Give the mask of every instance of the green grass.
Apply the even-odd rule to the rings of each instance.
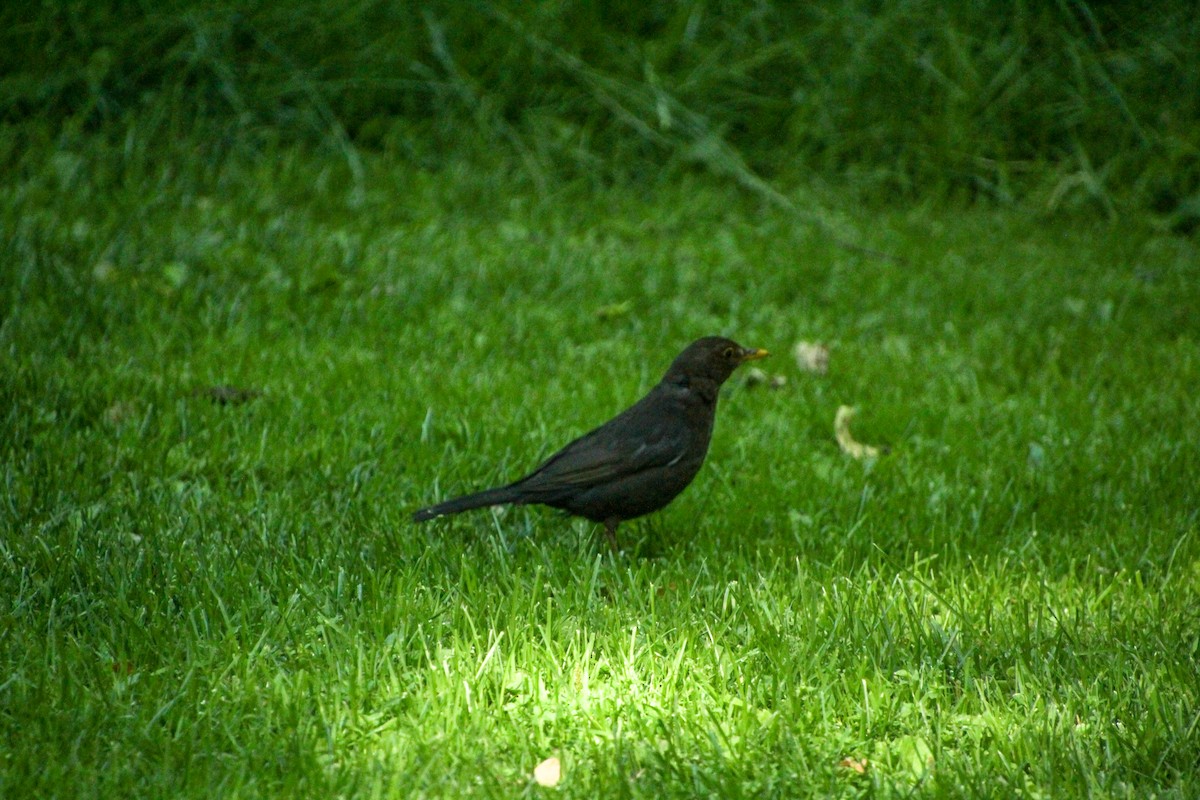
[[[1200,257],[1195,240],[1162,235],[1134,220],[1112,225],[919,204],[907,209],[857,209],[837,195],[793,198],[842,210],[829,221],[861,243],[903,256],[902,266],[848,254],[785,214],[703,176],[603,190],[554,185],[543,195],[502,171],[450,166],[434,173],[368,156],[357,187],[339,157],[269,143],[231,151],[131,128],[126,136],[26,142],[0,192],[0,480],[0,796],[288,796],[859,797],[1194,797],[1200,782],[1200,481]],[[789,380],[782,390],[749,389],[735,377],[722,401],[711,458],[693,486],[662,514],[622,528],[630,551],[613,559],[590,526],[538,508],[479,513],[417,527],[407,520],[415,506],[518,475],[560,445],[638,398],[688,340],[713,332],[777,352],[764,366]],[[833,413],[843,402],[861,407],[855,435],[893,450],[872,465],[847,459],[832,440]],[[831,343],[829,374],[800,373],[788,352],[800,338]],[[195,391],[223,383],[263,392],[245,405],[216,405]],[[566,768],[556,791],[531,784],[533,766],[555,754]]]

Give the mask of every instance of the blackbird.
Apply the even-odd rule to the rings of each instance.
[[[672,363],[661,381],[641,400],[611,420],[567,445],[527,476],[510,484],[449,500],[413,513],[414,521],[419,522],[472,509],[500,504],[543,504],[603,524],[610,543],[616,550],[616,528],[620,522],[660,510],[688,486],[701,467],[709,446],[720,386],[739,364],[768,356],[766,350],[745,348],[724,337],[704,337],[690,344]]]

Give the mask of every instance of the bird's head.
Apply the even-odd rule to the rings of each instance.
[[[740,364],[766,357],[769,351],[762,349],[744,347],[729,339],[721,337],[704,337],[690,344],[673,362],[667,373],[667,379],[674,377],[693,379],[708,379],[720,384],[724,382]]]

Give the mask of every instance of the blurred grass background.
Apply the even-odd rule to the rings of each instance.
[[[636,179],[695,167],[750,171],[788,186],[829,179],[877,201],[929,196],[1010,203],[1032,200],[1036,208],[1113,215],[1123,210],[1151,210],[1172,226],[1191,230],[1200,216],[1200,25],[1194,2],[980,2],[945,4],[916,0],[817,2],[449,2],[191,2],[45,2],[32,6],[9,4],[0,13],[0,117],[9,128],[3,162],[10,167],[24,149],[13,131],[38,118],[52,131],[101,129],[134,116],[161,138],[205,130],[214,147],[264,138],[316,143],[344,150],[355,170],[353,148],[375,149],[428,167],[468,150],[510,160],[530,181]]]

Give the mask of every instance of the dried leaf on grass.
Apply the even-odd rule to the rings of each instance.
[[[858,774],[865,774],[869,764],[868,759],[858,759],[851,757],[846,757],[839,762],[837,766],[851,770]]]
[[[857,460],[876,458],[883,452],[887,449],[861,443],[855,440],[849,430],[849,423],[857,413],[857,409],[850,406],[842,405],[837,410],[834,423],[835,436],[841,450]]]
[[[536,783],[544,787],[554,787],[560,782],[562,775],[562,769],[560,759],[554,756],[551,756],[540,763],[536,766],[533,773],[533,777]]]
[[[759,368],[756,367],[747,369],[744,384],[747,388],[752,388],[764,385],[771,389],[780,389],[787,385],[787,377],[784,375],[772,375]]]
[[[818,374],[823,374],[827,373],[830,356],[829,348],[821,343],[801,341],[795,345],[793,352],[797,363],[801,370]]]
[[[247,389],[226,385],[197,388],[192,394],[206,398],[219,405],[240,405],[261,396],[263,391],[256,389]]]

